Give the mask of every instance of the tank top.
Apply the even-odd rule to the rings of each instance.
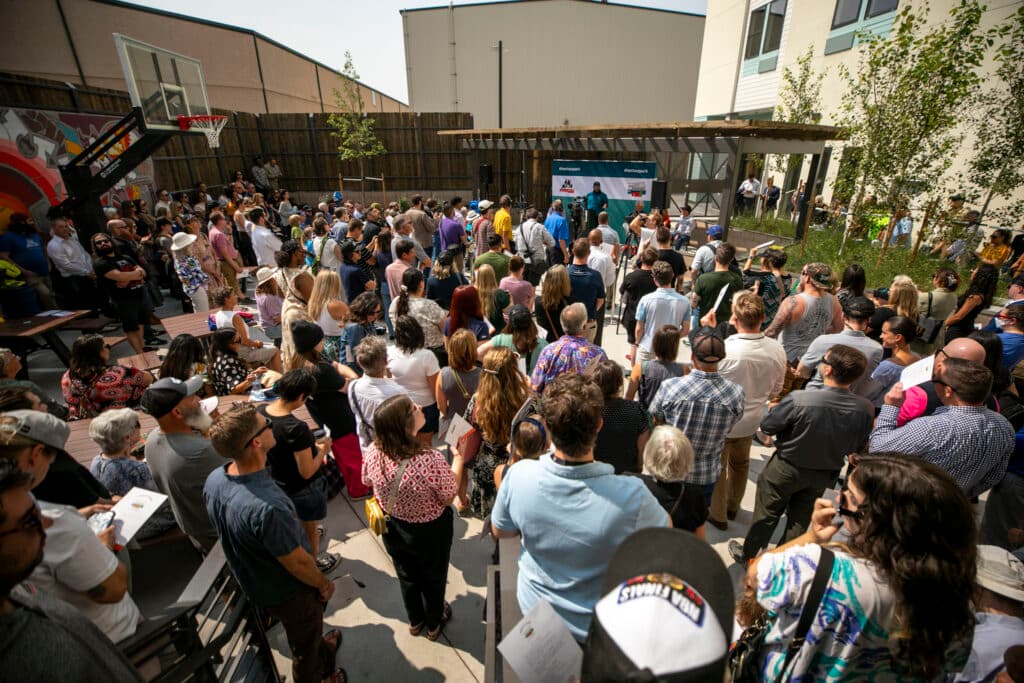
[[[780,340],[786,352],[787,360],[792,363],[800,358],[814,339],[826,332],[832,322],[833,310],[833,295],[826,293],[817,298],[802,292],[797,295],[803,300],[805,308],[803,317],[798,321],[791,323],[784,328],[780,335]]]
[[[233,320],[236,314],[235,310],[227,311],[221,310],[214,314],[214,318],[217,329],[229,329],[233,327]]]
[[[662,382],[667,379],[683,376],[683,366],[677,362],[665,363],[659,360],[651,360],[644,364],[640,381],[638,395],[641,406],[647,411]]]
[[[324,306],[317,321],[316,321],[327,337],[340,337],[341,333],[341,328],[336,320],[331,316],[327,306]]]

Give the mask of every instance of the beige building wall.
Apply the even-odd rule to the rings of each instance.
[[[498,127],[498,40],[503,41],[503,127],[517,127],[688,120],[693,116],[704,27],[702,16],[574,0],[536,0],[532,2],[495,3],[403,11],[410,106],[416,111],[456,111],[473,113],[476,128]]]
[[[824,47],[829,35],[836,0],[789,0],[777,65],[773,73],[747,76],[740,75],[741,47],[746,39],[746,24],[749,11],[763,4],[765,0],[722,0],[710,2],[701,59],[702,68],[695,112],[699,118],[718,117],[735,111],[740,117],[758,110],[773,109],[778,100],[782,72],[787,66],[794,68],[797,59],[813,44],[814,56],[812,64],[816,71],[826,73],[821,90],[821,124],[835,125],[846,86],[839,72],[844,67],[855,72],[861,52],[857,47],[829,55],[824,55]],[[1016,10],[1021,0],[992,0],[983,16],[982,27],[989,28],[1002,22]],[[826,178],[824,196],[829,199],[842,155],[842,142],[833,145],[833,153]],[[931,22],[939,22],[947,17],[956,0],[928,0]],[[966,171],[967,155],[963,153],[954,163],[949,173],[951,178]],[[993,74],[994,66],[991,61],[983,66],[983,75]],[[971,150],[971,140],[966,139],[963,150]],[[918,8],[926,0],[910,0]],[[803,174],[805,178],[809,161],[805,160]],[[776,184],[784,179],[776,175]],[[902,7],[908,0],[901,0]],[[999,208],[995,202],[991,208]]]
[[[120,33],[201,60],[211,106],[220,109],[258,113],[304,113],[321,111],[321,91],[324,111],[336,110],[330,87],[339,87],[344,77],[327,67],[251,31],[172,14],[100,0],[61,0],[68,31],[61,19],[56,1],[2,0],[7,39],[0,43],[0,71],[9,73],[74,83],[94,87],[126,90],[123,74],[111,34]],[[404,103],[361,84],[368,111],[408,111]]]

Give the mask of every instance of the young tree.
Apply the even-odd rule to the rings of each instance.
[[[980,115],[976,118],[975,139],[968,171],[968,179],[983,200],[980,211],[984,217],[992,200],[998,196],[1008,202],[1004,207],[990,214],[1005,225],[1014,224],[1024,216],[1024,197],[1018,195],[1015,200],[1010,198],[1024,186],[1024,80],[1024,6],[1020,6],[997,30],[1001,39],[994,58],[998,65],[994,78],[990,79],[991,87],[986,90],[979,106]]]
[[[386,150],[383,144],[376,136],[374,130],[375,120],[365,113],[361,87],[358,81],[359,76],[355,69],[350,51],[346,51],[344,68],[342,73],[344,77],[342,91],[334,88],[333,92],[337,107],[343,111],[329,115],[328,123],[333,129],[331,135],[338,139],[338,154],[341,161],[354,161],[358,163],[360,178],[365,178],[364,163],[366,159],[385,154]]]
[[[894,212],[901,194],[910,192],[911,188],[939,184],[964,136],[958,124],[972,108],[980,81],[978,69],[993,41],[991,35],[979,29],[983,8],[977,0],[960,0],[943,23],[927,24],[927,4],[919,9],[909,4],[900,11],[889,38],[869,40],[862,50],[855,72],[841,70],[848,86],[842,100],[840,122],[849,132],[848,144],[861,147],[860,188],[852,212],[856,215],[866,188],[873,188],[887,209]],[[891,219],[882,243],[882,255],[887,247],[893,224]]]
[[[820,93],[822,82],[828,70],[817,73],[812,66],[815,47],[812,42],[796,61],[793,67],[787,66],[782,72],[782,84],[779,94],[779,101],[775,108],[774,120],[802,124],[817,124],[821,118],[821,106]],[[773,170],[787,174],[802,163],[802,155],[776,155]]]

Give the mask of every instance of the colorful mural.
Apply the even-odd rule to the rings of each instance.
[[[10,214],[19,212],[32,215],[38,224],[46,226],[46,211],[67,197],[59,169],[59,164],[69,161],[119,119],[110,116],[0,107],[0,232],[6,229]],[[152,202],[153,180],[153,162],[146,159],[101,199],[104,205],[139,198]],[[112,149],[108,157],[97,162],[97,168],[126,150],[132,140],[126,139]]]

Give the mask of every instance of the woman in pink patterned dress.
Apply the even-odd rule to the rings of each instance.
[[[362,478],[365,485],[372,487],[376,499],[388,514],[387,531],[382,537],[385,547],[393,559],[410,625],[409,630],[414,637],[426,628],[428,639],[436,641],[453,613],[444,598],[453,533],[453,513],[451,506],[463,468],[462,456],[456,453],[450,468],[440,451],[424,447],[415,436],[425,423],[422,410],[405,394],[386,399],[374,410],[373,419],[375,435],[374,442],[363,454]]]
[[[101,336],[95,334],[77,338],[72,346],[70,366],[63,376],[61,382],[63,395],[68,407],[68,421],[91,418],[110,408],[137,407],[144,391],[153,382],[153,376],[145,371],[109,363],[109,350]]]

